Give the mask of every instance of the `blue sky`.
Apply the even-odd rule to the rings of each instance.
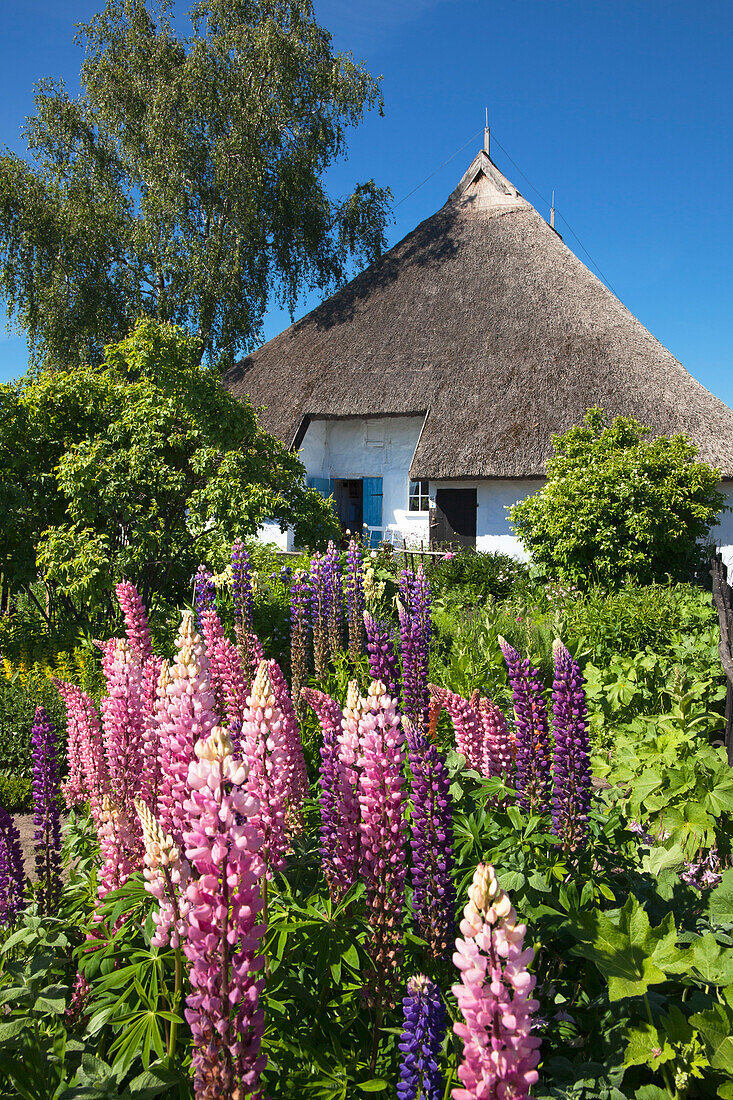
[[[487,106],[493,135],[492,155],[500,168],[544,215],[548,210],[524,177],[547,199],[554,188],[557,207],[622,301],[702,383],[733,406],[733,217],[733,122],[733,4],[728,0],[697,6],[678,0],[359,0],[315,0],[318,17],[333,33],[336,46],[366,60],[371,71],[384,77],[385,118],[374,115],[351,134],[349,160],[333,168],[328,181],[334,195],[346,194],[358,180],[372,177],[392,189],[397,204],[388,237],[392,244],[442,204],[479,146]],[[62,76],[75,88],[82,54],[73,44],[73,24],[87,19],[102,5],[100,0],[30,0],[4,6],[0,61],[0,141],[20,151],[19,130],[32,106],[32,85],[43,76]],[[24,340],[0,332],[0,381],[25,371]],[[267,338],[289,323],[289,316],[273,309],[266,322]],[[405,201],[399,202],[468,140],[468,146]],[[593,267],[564,222],[558,225],[567,244]]]

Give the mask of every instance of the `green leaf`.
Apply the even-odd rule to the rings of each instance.
[[[389,1082],[382,1079],[375,1078],[363,1083],[357,1083],[357,1087],[361,1092],[374,1093],[383,1091],[389,1087]]]
[[[705,984],[724,985],[730,985],[733,981],[733,948],[721,948],[712,932],[706,934],[694,940],[691,946],[691,966]]]
[[[572,934],[583,942],[573,951],[593,961],[608,982],[610,999],[641,995],[651,986],[665,981],[667,975],[684,966],[684,954],[676,948],[676,929],[670,913],[656,929],[651,929],[647,914],[634,897],[630,896],[622,909],[613,913],[592,913],[584,915],[578,926],[571,928]]]
[[[723,872],[721,881],[710,895],[708,903],[708,911],[712,919],[719,923],[733,922],[733,868],[729,868]]]
[[[661,1035],[657,1028],[648,1023],[644,1022],[629,1030],[629,1038],[624,1057],[624,1064],[629,1066],[636,1065],[647,1065],[656,1070],[661,1064],[674,1058],[674,1052],[666,1037]]]

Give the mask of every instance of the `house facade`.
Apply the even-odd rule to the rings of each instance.
[[[733,503],[733,412],[695,380],[566,246],[560,237],[490,160],[488,139],[443,207],[341,290],[228,372],[224,384],[259,408],[263,426],[300,453],[310,484],[332,499],[344,531],[367,528],[370,540],[412,545],[449,542],[524,556],[508,522],[507,507],[542,487],[553,435],[581,422],[589,406],[601,406],[610,415],[631,415],[661,434],[685,433],[698,445],[701,458],[720,468],[723,490]],[[728,556],[733,548],[733,516],[725,514],[715,535]],[[261,536],[289,548],[289,535],[271,523]]]

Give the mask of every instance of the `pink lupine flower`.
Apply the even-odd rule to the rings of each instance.
[[[247,766],[234,758],[228,733],[217,726],[204,741],[196,742],[196,759],[189,765],[185,852],[191,866],[191,878],[186,888],[186,937],[183,950],[190,965],[189,975],[191,990],[186,999],[185,1015],[193,1036],[192,1060],[196,1100],[242,1100],[258,1093],[259,1077],[267,1060],[260,1052],[265,1016],[258,1002],[264,980],[256,976],[264,961],[258,952],[265,925],[258,920],[263,904],[259,886],[265,870],[259,851],[263,840],[258,825],[260,810],[256,800],[247,790]]]
[[[165,698],[165,693],[169,679],[169,662],[153,655],[143,665],[142,703],[143,707],[142,766],[140,786],[140,796],[147,805],[152,808],[156,806],[161,776],[159,735],[162,710],[161,697]]]
[[[247,688],[241,657],[237,648],[226,637],[219,616],[215,610],[202,611],[201,620],[212,687],[216,701],[216,708],[221,721],[230,725],[241,722],[246,704]]]
[[[335,864],[338,851],[336,828],[341,814],[340,797],[340,774],[337,747],[342,727],[342,711],[339,703],[323,692],[317,689],[305,687],[301,691],[301,697],[314,711],[322,729],[321,762],[319,770],[319,799],[321,820],[319,853],[322,869],[333,899],[338,893],[336,883],[337,874]]]
[[[216,723],[215,702],[211,688],[207,661],[201,639],[194,629],[192,612],[186,610],[183,614],[177,641],[177,657],[170,670],[159,728],[160,764],[161,771],[157,810],[161,828],[166,835],[170,834],[178,849],[182,848],[185,819],[184,801],[187,793],[188,766],[194,758],[194,749],[197,741],[206,737]]]
[[[335,886],[338,894],[345,894],[357,881],[361,855],[360,758],[360,722],[368,707],[367,699],[359,698],[357,681],[350,681],[344,710],[341,730],[337,738],[337,752],[339,775],[339,812],[336,823],[336,851],[334,860]]]
[[[450,717],[454,727],[457,752],[464,756],[468,767],[483,774],[484,766],[484,732],[481,720],[468,701],[456,693],[430,685],[431,696],[440,702]]]
[[[99,836],[104,862],[100,875],[100,897],[122,885],[139,864],[142,851],[142,833],[133,801],[140,794],[143,754],[142,670],[125,640],[116,642],[113,659],[108,667],[107,682],[108,693],[101,701],[103,735],[109,782],[109,794],[103,801],[103,812]]]
[[[483,727],[484,738],[482,774],[487,777],[499,776],[509,780],[513,769],[513,755],[507,721],[499,707],[487,698],[479,698],[477,706],[477,712]]]
[[[534,955],[532,948],[524,949],[525,925],[517,923],[517,916],[506,893],[499,886],[491,864],[479,864],[474,875],[460,928],[463,938],[457,939],[454,961],[460,972],[461,983],[452,988],[464,1021],[455,1023],[453,1030],[464,1041],[463,1060],[457,1073],[463,1087],[452,1089],[453,1100],[526,1100],[531,1085],[537,1082],[540,1039],[531,1034],[532,1016],[540,1005],[531,996],[537,979],[526,970]]]
[[[174,948],[178,948],[185,933],[188,906],[185,893],[190,873],[188,862],[181,855],[172,838],[164,834],[157,820],[143,801],[138,798],[135,803],[142,830],[144,845],[144,867],[145,889],[159,902],[159,910],[152,914],[156,929],[151,941],[153,946],[162,947],[169,943]]]
[[[310,788],[303,749],[300,728],[286,680],[278,663],[270,659],[268,666],[271,685],[276,702],[283,716],[283,730],[285,737],[289,790],[287,812],[289,824],[294,828],[300,818],[300,813],[303,803],[309,794]]]
[[[77,686],[56,680],[55,685],[65,704],[67,715],[67,725],[69,740],[73,742],[76,761],[68,781],[71,785],[70,796],[76,797],[80,789],[84,800],[89,799],[90,808],[95,825],[99,824],[103,796],[109,791],[109,779],[102,740],[101,726],[98,712],[91,698]]]
[[[282,712],[277,704],[270,679],[268,664],[264,659],[260,664],[248,699],[242,726],[241,740],[244,759],[248,768],[248,790],[259,802],[258,825],[263,836],[262,855],[269,875],[284,866],[289,846],[287,835],[286,812],[290,791],[290,780],[288,742]]]
[[[127,581],[122,581],[116,587],[117,598],[124,616],[127,640],[133,655],[142,666],[153,654],[150,631],[145,609],[136,587]]]
[[[374,978],[369,995],[379,1001],[389,997],[392,975],[399,964],[402,933],[406,863],[407,827],[405,821],[406,794],[403,767],[405,756],[405,736],[394,702],[385,692],[384,684],[374,680],[370,686],[366,709],[359,721],[359,799],[361,810],[361,864],[367,892],[367,909],[371,930],[369,951],[375,966]]]

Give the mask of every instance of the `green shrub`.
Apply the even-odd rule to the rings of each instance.
[[[11,814],[25,814],[33,812],[32,779],[0,774],[0,805]]]
[[[589,409],[584,424],[552,438],[556,453],[548,464],[548,479],[543,489],[513,506],[509,515],[518,535],[532,556],[533,562],[553,575],[584,586],[595,581],[612,588],[630,578],[642,583],[689,579],[703,566],[704,544],[725,501],[718,489],[719,471],[694,459],[698,449],[683,435],[647,439],[650,430],[631,418],[617,417],[610,423],[602,409]]]
[[[495,599],[506,599],[516,588],[525,585],[529,572],[526,565],[503,553],[488,553],[469,551],[460,551],[451,556],[437,559],[429,572],[430,581],[434,597],[459,595],[463,601],[482,602],[491,597]]]
[[[65,709],[58,692],[48,678],[34,675],[22,676],[17,674],[12,680],[0,675],[0,772],[16,777],[30,778],[32,774],[31,749],[31,734],[36,707],[43,705],[57,729],[61,753],[61,768],[64,773],[64,753],[66,730]]]

